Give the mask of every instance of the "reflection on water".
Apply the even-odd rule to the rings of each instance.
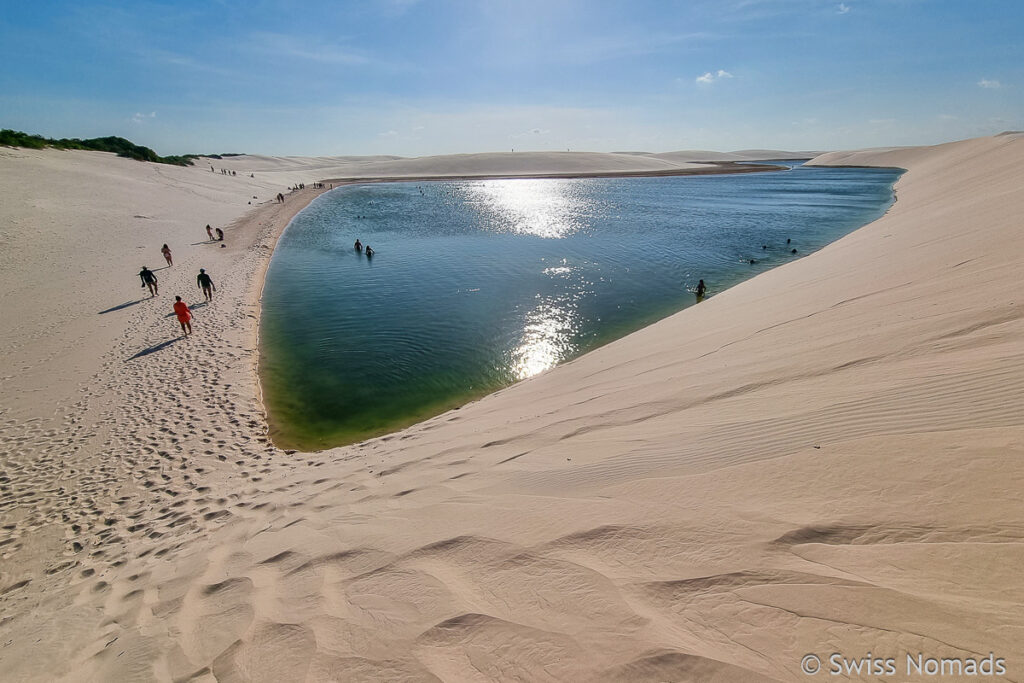
[[[572,306],[546,302],[540,304],[527,315],[520,343],[511,354],[514,379],[521,380],[533,376],[553,367],[572,354],[574,347],[571,341],[578,329]]]
[[[484,223],[491,225],[492,229],[547,238],[562,238],[579,230],[585,225],[582,219],[587,212],[588,199],[574,180],[542,179],[509,179],[505,180],[489,180],[467,184],[464,189],[467,202],[478,210]]]
[[[298,215],[281,238],[269,268],[263,297],[261,374],[276,441],[283,446],[320,447],[359,440],[435,414],[540,372],[696,302],[693,289],[704,278],[711,296],[737,282],[807,254],[882,214],[890,201],[897,172],[884,169],[798,169],[776,173],[680,178],[550,179],[377,184],[341,188],[321,197]],[[357,237],[377,251],[372,263],[351,247]]]

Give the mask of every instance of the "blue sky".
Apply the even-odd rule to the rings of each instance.
[[[5,2],[0,19],[0,126],[56,137],[121,135],[163,154],[229,152],[306,155],[429,154],[516,150],[652,151],[765,148],[809,150],[934,143],[1024,128],[1024,3],[1017,0],[692,0],[447,0],[364,0],[360,2],[253,0],[94,2]]]

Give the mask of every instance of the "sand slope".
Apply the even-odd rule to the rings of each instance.
[[[194,244],[161,279],[166,289],[194,287],[194,267],[214,262],[219,298],[197,312],[197,335],[174,343],[168,302],[145,302],[101,315],[111,331],[84,315],[83,339],[41,322],[36,339],[67,338],[66,363],[89,379],[52,391],[52,414],[37,403],[9,409],[42,371],[4,366],[23,390],[4,390],[2,496],[0,666],[12,680],[803,680],[801,658],[893,656],[902,680],[907,655],[1006,659],[1007,680],[1023,680],[1024,444],[1024,281],[1017,272],[1024,247],[1024,136],[1012,135],[921,148],[828,154],[816,163],[893,165],[910,169],[898,184],[898,201],[885,217],[808,258],[790,263],[564,366],[395,435],[315,454],[283,453],[265,441],[253,373],[254,293],[278,224],[297,203],[266,207],[231,226],[229,249]],[[186,213],[219,205],[201,169],[177,169],[161,197]],[[35,185],[26,185],[21,230],[60,212]],[[0,179],[62,173],[47,166],[49,151],[32,162],[2,159]],[[127,227],[104,242],[98,223],[80,258],[101,247],[128,266]],[[84,278],[90,315],[137,292],[130,279],[121,293],[102,292]],[[107,172],[141,187],[158,180],[117,159]],[[75,174],[60,192],[80,201]],[[22,242],[19,258],[39,254],[32,242]],[[109,163],[89,159],[86,177]]]

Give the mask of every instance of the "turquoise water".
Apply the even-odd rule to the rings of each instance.
[[[373,184],[341,187],[321,197],[297,216],[280,240],[267,273],[261,325],[261,374],[276,443],[313,449],[355,441],[404,426],[540,372],[695,303],[694,288],[704,278],[710,296],[753,275],[809,253],[882,215],[892,201],[892,186],[900,172],[892,169],[813,168],[796,165],[791,170],[756,174],[650,178],[498,180]],[[372,260],[352,249],[356,237],[376,250]]]

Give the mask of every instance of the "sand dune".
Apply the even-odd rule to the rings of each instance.
[[[398,178],[514,176],[588,175],[711,172],[717,170],[715,164],[735,165],[743,162],[795,157],[800,153],[773,151],[753,151],[749,153],[721,153],[701,151],[684,151],[659,154],[629,152],[623,153],[566,152],[516,152],[466,154],[409,158],[380,156],[370,157],[275,157],[242,155],[217,159],[200,159],[197,164],[229,169],[246,176],[252,173],[289,185],[324,180],[336,180]]]
[[[300,183],[335,176],[336,161],[227,160],[257,177],[146,165],[97,154],[0,150],[4,223],[14,227],[1,255],[6,318],[18,325],[0,336],[4,365],[0,499],[0,668],[10,680],[701,680],[805,680],[800,659],[816,653],[827,675],[830,655],[894,657],[899,680],[906,679],[906,656],[1005,660],[1006,680],[1023,680],[1024,444],[1024,282],[1017,271],[1024,246],[1024,135],[1007,135],[931,147],[832,153],[814,163],[900,166],[909,170],[897,184],[898,201],[885,217],[809,257],[792,262],[559,368],[391,436],[319,453],[282,452],[269,443],[255,379],[255,320],[261,275],[279,229],[313,191],[257,207],[291,171]],[[197,313],[195,337],[177,342],[168,298],[191,290],[200,265],[212,272],[219,294]],[[142,301],[131,273],[172,240],[176,265],[159,273],[162,298]],[[433,161],[438,173],[508,171],[483,158]],[[416,160],[373,160],[366,167],[414,175],[432,167]],[[209,216],[229,224],[227,248],[201,243]]]

